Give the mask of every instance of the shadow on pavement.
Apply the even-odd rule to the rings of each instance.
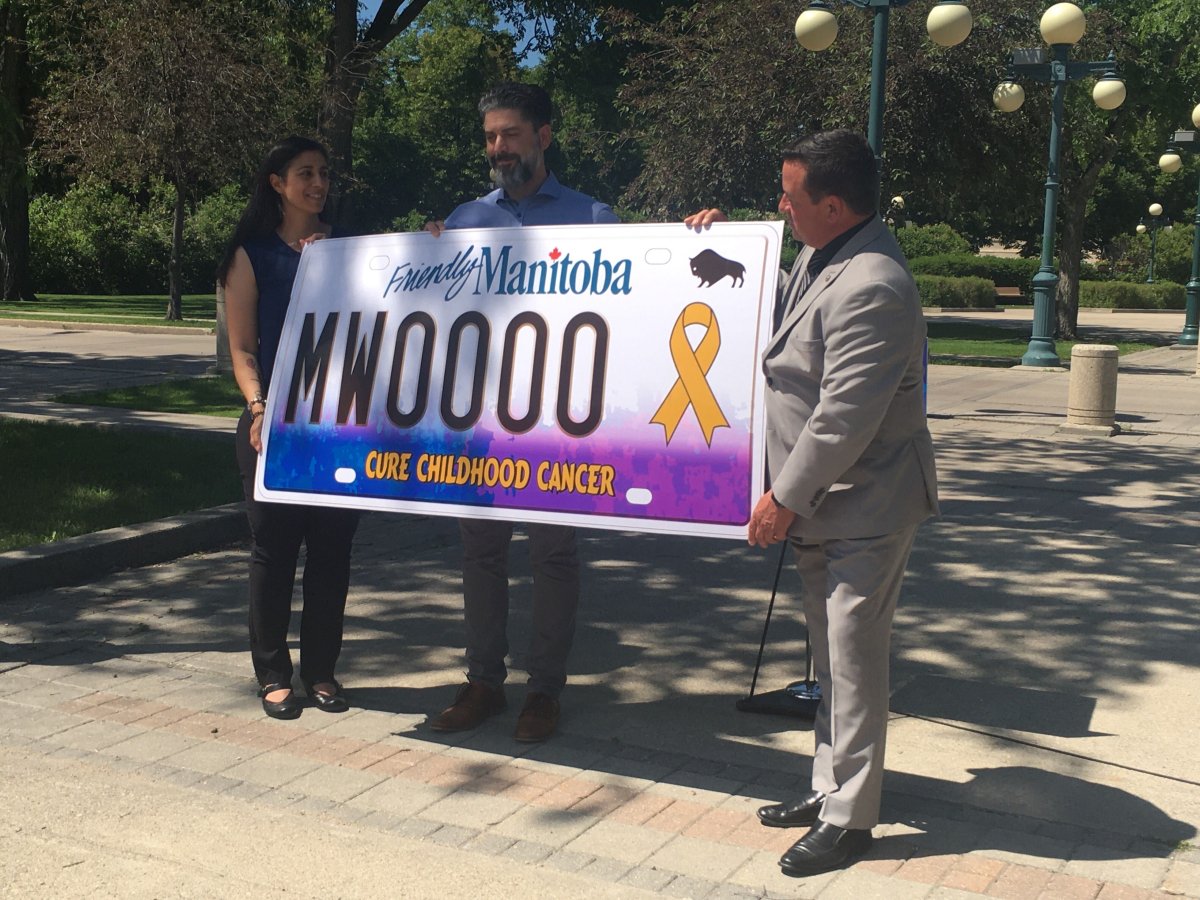
[[[1170,845],[1197,832],[1137,791],[1106,782],[1133,773],[1165,792],[1200,794],[1180,756],[1158,758],[1169,745],[1185,757],[1192,707],[1154,709],[1162,673],[1200,669],[1200,615],[1190,570],[1200,538],[1200,472],[1190,451],[1108,444],[989,439],[965,432],[938,438],[944,515],[919,534],[897,620],[894,643],[895,714],[921,718],[923,728],[975,727],[990,739],[994,764],[979,766],[950,752],[937,776],[896,770],[888,775],[886,813],[901,822],[938,803],[968,805],[1017,817],[1001,837],[1036,855],[1038,844],[1007,837],[1042,820],[1137,834]],[[454,521],[379,514],[366,516],[357,542],[342,673],[355,705],[410,718],[397,724],[405,736],[700,786],[736,765],[756,792],[787,795],[803,782],[811,747],[808,724],[794,719],[740,714],[733,704],[747,692],[778,555],[729,542],[645,534],[581,531],[585,593],[560,737],[537,748],[515,745],[510,734],[524,696],[521,657],[528,635],[528,564],[523,537],[514,541],[509,710],[470,735],[444,738],[419,722],[448,704],[460,679],[462,630],[457,530]],[[91,586],[47,592],[4,602],[0,670],[21,662],[79,662],[80,653],[133,672],[175,667],[230,690],[254,692],[245,651],[244,551],[235,550],[124,573]],[[787,571],[773,620],[760,691],[802,678],[803,643],[795,572]],[[1010,762],[1023,752],[1041,750],[1061,768],[1090,762],[1102,774],[1083,777]],[[966,849],[1001,840],[939,822],[927,826]],[[1116,847],[1106,859],[1146,855]]]

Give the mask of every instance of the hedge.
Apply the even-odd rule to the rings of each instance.
[[[961,309],[970,309],[993,308],[995,304],[995,285],[988,279],[972,277],[950,277],[931,275],[915,275],[922,306]]]
[[[1183,310],[1186,305],[1186,290],[1184,286],[1173,282],[1161,281],[1152,284],[1119,282],[1080,281],[1079,308],[1148,309]]]
[[[910,267],[915,275],[943,276],[959,278],[969,277],[989,280],[995,287],[1015,287],[1025,292],[1039,267],[1039,262],[1035,259],[980,256],[972,254],[940,254],[932,256],[920,257],[910,260]]]
[[[1080,281],[1079,308],[1146,309],[1183,310],[1186,305],[1186,290],[1184,286],[1173,282],[1161,281],[1151,284],[1136,284],[1124,282]],[[916,274],[915,278],[923,306],[930,307],[977,309],[995,307],[995,285],[987,279],[972,277],[954,277]]]
[[[910,267],[914,274],[985,278],[991,281],[998,287],[1015,287],[1025,293],[1029,292],[1033,277],[1040,267],[1040,261],[1036,258],[983,256],[971,254],[940,254],[931,256],[918,257],[909,259]],[[1081,278],[1094,279],[1096,272],[1095,267],[1084,262],[1081,267]]]

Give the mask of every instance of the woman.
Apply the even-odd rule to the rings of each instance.
[[[333,232],[321,218],[330,184],[327,152],[318,142],[293,135],[271,149],[258,172],[252,194],[231,239],[218,272],[218,282],[224,286],[227,324],[234,376],[247,404],[237,428],[237,451],[252,538],[249,587],[249,628],[252,659],[265,714],[285,720],[300,716],[304,703],[291,689],[293,670],[287,639],[298,552],[302,540],[306,546],[300,643],[301,680],[313,705],[330,713],[349,709],[334,672],[341,647],[351,545],[359,515],[354,511],[256,501],[253,494],[270,378],[303,245]]]

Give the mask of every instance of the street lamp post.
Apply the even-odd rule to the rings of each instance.
[[[889,17],[891,8],[905,6],[911,0],[841,0],[858,8],[872,11],[874,16],[873,31],[871,85],[867,140],[875,155],[878,173],[882,173],[883,124]],[[955,46],[967,38],[973,25],[971,13],[961,0],[941,0],[931,10],[926,21],[927,32],[934,43],[946,47]],[[813,0],[795,21],[796,40],[806,49],[819,52],[830,47],[838,35],[838,25],[829,0]]]
[[[1155,202],[1150,205],[1148,209],[1149,218],[1143,216],[1136,229],[1139,234],[1150,233],[1150,248],[1147,279],[1145,283],[1150,284],[1154,283],[1154,272],[1157,234],[1160,228],[1170,228],[1170,219],[1162,220],[1163,208],[1159,203]]]
[[[1184,328],[1177,342],[1182,346],[1196,346],[1200,335],[1200,187],[1198,187],[1197,200],[1194,222],[1193,249],[1191,275],[1186,287],[1186,311]],[[1195,131],[1176,131],[1167,152],[1160,157],[1159,164],[1162,171],[1169,174],[1179,171],[1183,165],[1180,151],[1200,152],[1200,135]],[[1200,103],[1194,109],[1192,115],[1193,124],[1200,130]]]
[[[1102,75],[1093,89],[1093,101],[1104,110],[1118,108],[1125,99],[1125,85],[1117,75],[1115,57],[1095,62],[1070,62],[1070,47],[1080,40],[1087,26],[1084,14],[1075,4],[1064,2],[1050,7],[1041,17],[1040,30],[1050,49],[1050,55],[1042,48],[1014,50],[1011,55],[1008,80],[997,87],[993,95],[994,104],[1003,112],[1014,112],[1024,102],[1024,90],[1015,80],[1020,77],[1053,85],[1049,160],[1045,194],[1041,265],[1033,280],[1034,311],[1033,332],[1021,365],[1033,367],[1056,367],[1060,365],[1054,342],[1055,325],[1054,306],[1058,278],[1054,263],[1054,239],[1059,178],[1060,143],[1067,82],[1098,73]]]
[[[902,218],[905,208],[905,202],[903,196],[897,195],[892,197],[884,217],[885,222],[892,227],[893,233],[898,235],[899,230]]]

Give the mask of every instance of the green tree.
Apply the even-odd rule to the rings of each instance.
[[[569,185],[614,200],[637,169],[636,147],[623,136],[624,122],[614,100],[626,54],[610,42],[602,3],[547,2],[523,4],[484,0],[444,0],[428,9],[384,51],[361,96],[354,136],[355,207],[358,224],[365,228],[403,227],[446,212],[465,197],[489,190],[483,158],[476,99],[499,79],[521,78],[539,82],[552,93],[557,112],[549,164]],[[627,1],[620,6],[652,16],[660,14],[670,0]],[[519,70],[519,44],[527,54],[535,50],[546,55],[537,66]]]
[[[1200,6],[1189,0],[1103,0],[1088,7],[1088,32],[1079,49],[1094,60],[1109,47],[1115,48],[1128,89],[1128,100],[1116,113],[1103,120],[1095,116],[1074,115],[1064,148],[1059,286],[1056,306],[1059,336],[1071,338],[1076,334],[1080,266],[1085,246],[1099,244],[1112,237],[1088,230],[1096,225],[1097,198],[1102,183],[1110,191],[1122,182],[1121,173],[1142,172],[1144,183],[1156,177],[1146,175],[1161,151],[1163,138],[1151,138],[1171,132],[1186,115],[1178,98],[1190,98],[1200,74]],[[1146,206],[1150,190],[1140,190],[1125,203]],[[1137,219],[1119,222],[1119,233],[1125,233]],[[1090,104],[1090,98],[1076,96],[1073,102]]]
[[[381,66],[392,66],[397,58],[386,53],[396,39],[415,27],[418,32],[431,27],[443,2],[431,7],[430,0],[382,0],[372,18],[359,21],[359,0],[334,0],[324,5],[329,12],[321,106],[318,124],[320,133],[331,149],[339,174],[349,190],[335,199],[331,212],[342,219],[354,217],[354,199],[361,193],[368,203],[361,184],[368,180],[357,168],[361,157],[365,161],[372,153],[359,154],[353,145],[357,136],[382,135],[377,122],[361,130],[356,128],[360,97]],[[612,5],[640,11],[658,10],[671,0],[526,0],[487,0],[488,16],[503,23],[526,40],[519,54],[547,53],[556,48],[579,46],[596,39],[600,13]],[[452,4],[442,27],[462,28],[453,21],[466,8]],[[404,140],[394,141],[393,154],[404,155]],[[456,55],[447,63],[452,66],[463,48],[455,46]],[[481,8],[473,14],[477,19],[483,15]],[[434,18],[422,17],[427,8]],[[366,215],[371,218],[378,214],[369,210]]]
[[[363,227],[379,229],[400,227],[396,221],[410,216],[414,221],[445,215],[453,205],[487,187],[477,100],[495,82],[518,75],[513,35],[498,28],[498,19],[485,0],[447,0],[430,9],[389,48],[364,92],[356,128],[356,176],[361,184],[358,221]]]
[[[359,21],[359,0],[333,0],[325,5],[330,11],[326,41],[324,71],[317,129],[330,149],[341,182],[351,189],[332,198],[330,212],[336,218],[349,218],[355,182],[353,141],[359,98],[368,80],[379,66],[385,50],[398,37],[414,24],[431,0],[382,0],[370,21]]]
[[[86,0],[66,12],[58,53],[61,64],[49,82],[47,102],[38,121],[43,153],[78,173],[87,173],[135,188],[159,178],[173,189],[172,237],[168,273],[170,299],[166,318],[180,318],[184,222],[188,203],[203,189],[251,167],[265,144],[291,116],[288,70],[271,29],[246,4],[225,0],[195,4],[182,0]]]
[[[865,131],[870,87],[871,17],[847,5],[837,8],[841,29],[835,48],[820,55],[797,46],[791,30],[798,9],[785,0],[749,0],[743,3],[718,2],[671,10],[659,23],[633,23],[620,37],[638,42],[646,49],[632,58],[621,98],[631,113],[632,133],[643,145],[645,165],[630,187],[626,202],[672,217],[714,202],[724,206],[771,206],[779,191],[778,151],[804,133],[841,126]],[[891,17],[885,115],[883,193],[904,195],[907,218],[917,224],[945,221],[975,244],[991,237],[1019,240],[1037,205],[1038,173],[1024,173],[1019,165],[1031,143],[1033,127],[1026,120],[993,115],[989,97],[999,74],[999,59],[979,50],[1017,40],[1010,2],[979,0],[970,4],[976,15],[976,29],[965,44],[947,49],[934,46],[924,33],[924,9],[916,5],[896,10]],[[981,172],[1005,169],[1010,182],[1002,193]]]
[[[31,108],[40,86],[40,78],[34,58],[32,30],[36,32],[32,4],[18,0],[0,0],[0,300],[35,300],[29,266],[29,216],[30,184],[28,157],[33,135]]]
[[[544,50],[544,58],[528,75],[551,93],[556,107],[555,142],[547,158],[551,167],[567,184],[615,204],[642,167],[640,144],[630,138],[627,112],[616,102],[630,56],[644,49],[638,43],[618,39],[631,22],[654,22],[660,20],[668,8],[691,4],[685,0],[609,0],[598,3],[576,3],[563,25],[561,9],[552,36],[539,37],[536,28],[543,20],[535,18],[535,32],[532,42]]]
[[[633,59],[622,98],[632,111],[634,132],[643,144],[646,164],[627,194],[627,201],[672,216],[703,205],[758,206],[778,191],[776,153],[798,133],[832,127],[865,128],[869,90],[871,19],[844,5],[837,10],[842,29],[834,50],[819,55],[796,48],[788,26],[796,15],[796,5],[778,0],[749,0],[739,3],[715,2],[671,11],[659,23],[630,28],[626,35],[649,48]],[[904,195],[910,220],[920,223],[944,221],[975,243],[995,239],[1038,251],[1050,116],[1050,90],[1029,84],[1026,104],[1018,114],[1005,116],[991,108],[990,98],[1011,49],[1044,46],[1037,25],[1046,4],[1040,0],[971,0],[976,26],[967,41],[955,48],[937,48],[923,35],[926,7],[915,3],[891,15],[884,137],[883,193]],[[1074,336],[1083,249],[1097,249],[1127,225],[1095,215],[1099,193],[1121,194],[1147,178],[1147,147],[1133,148],[1135,135],[1165,131],[1164,118],[1177,97],[1189,98],[1200,73],[1200,5],[1190,0],[1097,0],[1087,4],[1088,31],[1072,58],[1100,59],[1114,48],[1130,90],[1126,105],[1115,114],[1095,109],[1086,82],[1069,89],[1061,168],[1058,321],[1061,336]],[[1142,172],[1131,180],[1119,172]]]

